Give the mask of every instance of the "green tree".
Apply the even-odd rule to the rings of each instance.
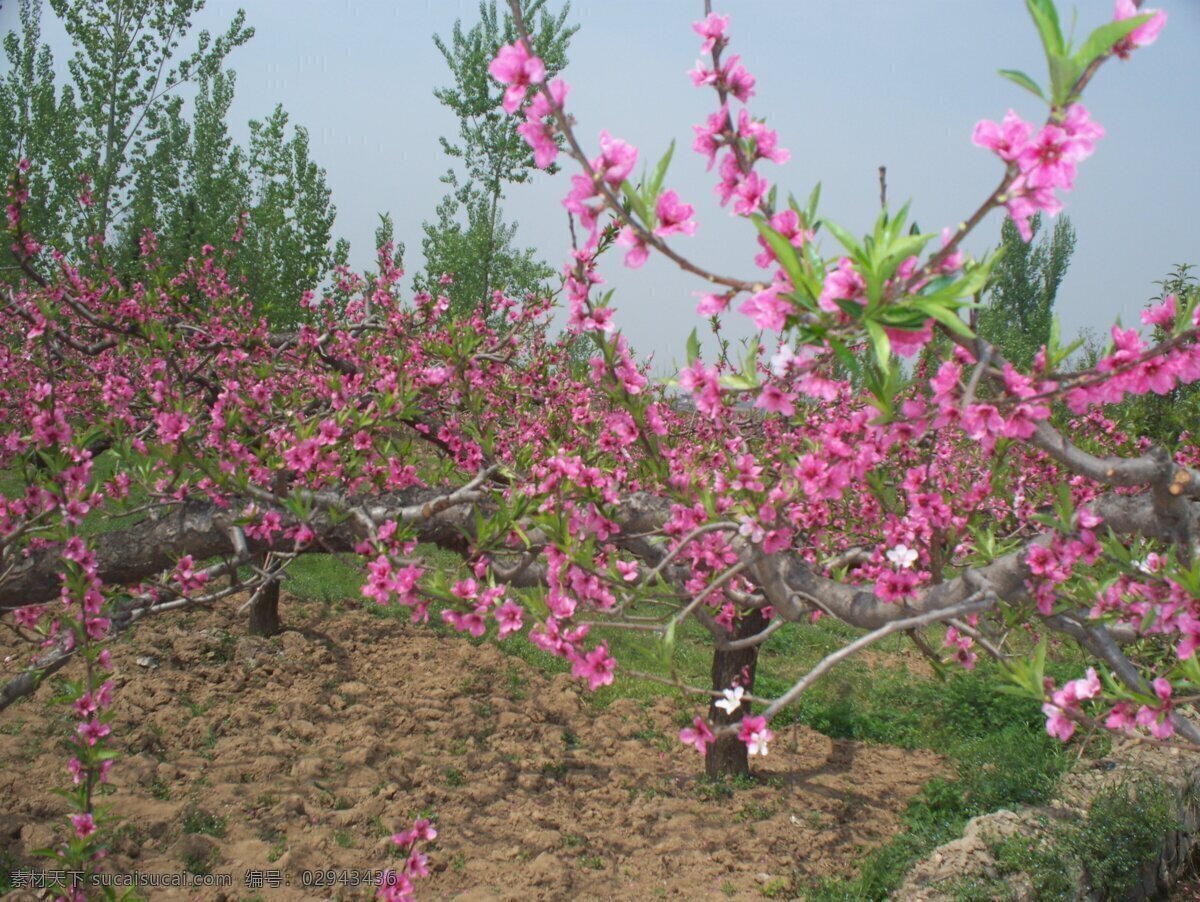
[[[1057,219],[1052,233],[1035,242],[1041,223],[1040,214],[1030,222],[1034,237],[1028,242],[1023,241],[1012,222],[1006,218],[1001,231],[1002,255],[994,267],[985,305],[979,309],[976,330],[980,336],[996,346],[1016,368],[1028,370],[1038,350],[1049,340],[1055,301],[1076,245],[1076,232],[1066,216]]]
[[[319,286],[334,263],[330,244],[336,212],[325,177],[325,171],[309,158],[309,135],[303,127],[295,126],[290,140],[287,136],[288,116],[279,105],[268,119],[250,122],[249,160],[250,196],[245,208],[249,211],[244,248],[237,266],[246,279],[246,288],[257,309],[274,322],[284,324],[297,321],[303,312],[297,303],[300,295]]]
[[[75,134],[83,170],[91,176],[93,204],[86,210],[87,233],[108,236],[110,228],[125,212],[136,173],[156,143],[142,139],[153,130],[178,87],[198,77],[214,78],[227,54],[253,37],[253,29],[245,27],[245,14],[240,9],[224,33],[214,40],[209,32],[201,30],[193,50],[177,61],[176,52],[192,27],[192,18],[203,6],[203,0],[49,0],[54,13],[60,18],[76,50],[67,64],[78,99],[78,116]]]
[[[451,189],[437,209],[437,222],[424,224],[425,271],[413,280],[418,290],[444,291],[450,297],[452,314],[462,316],[478,308],[487,313],[494,291],[517,296],[543,290],[554,271],[536,259],[534,250],[513,248],[516,226],[504,223],[501,208],[506,186],[527,182],[535,170],[531,151],[516,131],[517,120],[501,110],[503,88],[490,79],[485,69],[500,47],[516,39],[516,29],[510,12],[500,18],[495,0],[480,3],[480,22],[465,32],[461,20],[455,23],[449,44],[435,34],[434,42],[450,68],[454,84],[434,90],[435,97],[457,115],[459,122],[458,141],[440,139],[444,153],[464,166],[461,177],[452,170],[442,179]],[[544,62],[549,80],[566,65],[566,48],[577,27],[566,25],[569,4],[555,17],[545,11],[545,0],[531,0],[522,4],[522,19],[530,25],[534,50]],[[449,272],[455,281],[449,286],[439,286],[439,278]]]
[[[41,0],[20,0],[18,8],[19,31],[11,31],[4,36],[3,46],[8,70],[0,85],[0,158],[7,168],[19,155],[32,161],[29,172],[30,198],[24,210],[28,230],[38,236],[65,236],[77,230],[80,214],[76,134],[79,118],[74,91],[69,85],[60,90],[56,87],[53,57],[49,48],[40,41]]]
[[[317,288],[335,262],[330,243],[335,212],[324,171],[310,159],[308,134],[301,126],[289,129],[288,116],[280,106],[265,120],[251,122],[248,148],[237,146],[226,129],[237,77],[222,65],[229,52],[253,36],[240,10],[221,37],[201,31],[191,52],[177,61],[176,54],[204,0],[49,0],[75,45],[68,84],[56,87],[52,55],[40,38],[40,0],[20,0],[20,33],[8,33],[3,45],[10,69],[0,86],[0,151],[8,161],[20,154],[30,159],[31,201],[26,224],[37,237],[86,265],[90,257],[89,236],[105,235],[107,249],[99,259],[125,277],[138,275],[141,236],[149,229],[157,235],[158,255],[169,265],[178,266],[208,243],[219,252],[231,248],[235,231],[242,226],[242,246],[228,266],[258,310],[280,325],[298,320],[303,313],[297,302],[304,292]],[[178,88],[188,81],[197,86],[189,123]],[[88,187],[90,207],[76,200]]]
[[[50,7],[62,23],[76,51],[68,62],[69,81],[61,87],[56,83],[52,53],[40,38],[41,0],[19,0],[19,32],[10,32],[3,42],[9,70],[0,92],[0,149],[7,164],[19,154],[30,160],[31,197],[26,222],[39,238],[84,263],[95,249],[88,239],[99,234],[110,242],[134,207],[142,218],[159,205],[145,194],[149,187],[161,181],[172,150],[180,148],[178,87],[199,77],[213,77],[227,54],[252,36],[240,10],[224,33],[215,39],[203,30],[191,51],[180,58],[177,53],[203,0],[50,0]],[[157,173],[142,178],[139,197],[138,172],[157,167]],[[77,201],[86,194],[87,204]]]

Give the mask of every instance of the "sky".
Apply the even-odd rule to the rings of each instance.
[[[1029,120],[1045,118],[1040,101],[995,74],[1001,68],[1020,69],[1045,82],[1045,61],[1033,26],[1020,0],[727,0],[715,8],[730,15],[731,48],[758,81],[748,109],[776,129],[792,160],[784,167],[760,163],[760,174],[803,200],[820,181],[823,214],[855,234],[870,230],[879,209],[878,167],[887,166],[889,201],[913,200],[912,215],[925,232],[937,232],[968,217],[1001,177],[1001,163],[969,140],[979,118],[1000,119],[1010,107]],[[378,212],[391,212],[410,272],[421,269],[421,223],[432,218],[445,188],[438,180],[450,163],[441,153],[437,137],[456,135],[457,121],[431,94],[450,77],[431,36],[448,37],[457,18],[469,27],[478,17],[478,3],[447,0],[209,0],[195,27],[221,31],[241,5],[257,35],[227,59],[238,80],[229,129],[244,141],[248,119],[267,116],[277,103],[310,132],[312,157],[325,168],[338,211],[334,232],[351,240],[355,268],[369,267]],[[1118,316],[1131,323],[1173,265],[1200,259],[1200,1],[1160,0],[1170,19],[1156,45],[1105,65],[1085,96],[1086,107],[1107,132],[1064,200],[1079,242],[1057,302],[1065,336],[1087,327],[1103,333]],[[697,234],[674,243],[685,256],[726,274],[756,279],[754,227],[719,207],[704,159],[690,151],[692,129],[716,106],[711,91],[694,88],[686,74],[698,57],[699,40],[689,26],[702,13],[702,0],[576,0],[568,19],[581,27],[568,50],[569,108],[578,121],[577,133],[592,154],[601,128],[639,147],[639,164],[653,165],[674,138],[679,146],[665,185],[696,206]],[[608,287],[615,288],[616,323],[640,357],[653,353],[656,373],[670,372],[692,327],[707,328],[694,309],[701,283],[660,260],[628,272],[614,253],[601,264]],[[516,243],[533,247],[557,269],[570,246],[561,199],[568,189],[569,171],[511,188],[502,208],[507,221],[520,223]],[[1111,16],[1110,0],[1079,0],[1075,33],[1079,38]],[[1001,214],[993,212],[967,245],[977,256],[998,241]],[[42,30],[61,66],[70,52],[69,43],[47,8]],[[14,27],[16,0],[3,0],[0,31]],[[753,332],[743,316],[730,315],[728,332],[736,338]],[[1065,22],[1071,22],[1070,6],[1059,0]]]

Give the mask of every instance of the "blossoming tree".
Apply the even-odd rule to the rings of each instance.
[[[415,622],[437,614],[460,632],[516,634],[565,659],[592,690],[612,681],[617,666],[600,634],[629,627],[657,632],[668,655],[680,623],[694,618],[712,635],[712,683],[687,689],[709,701],[680,738],[702,752],[711,775],[745,772],[749,756],[769,754],[772,719],[838,662],[893,632],[908,631],[926,652],[971,667],[980,652],[1000,659],[1019,688],[1045,705],[1048,731],[1066,740],[1082,722],[1163,741],[1200,742],[1200,732],[1174,709],[1200,682],[1200,570],[1193,557],[1200,475],[1190,451],[1174,455],[1113,437],[1103,405],[1200,379],[1196,304],[1166,299],[1142,317],[1164,338],[1150,347],[1135,329],[1113,328],[1111,350],[1091,369],[1073,370],[1055,335],[1023,373],[970,331],[960,314],[986,282],[991,261],[968,258],[961,242],[993,209],[1004,208],[1020,230],[1037,211],[1051,214],[1104,133],[1082,106],[1082,93],[1103,64],[1152,42],[1166,18],[1126,1],[1077,48],[1067,45],[1051,0],[1027,0],[1050,61],[1046,87],[1017,71],[1004,74],[1048,102],[1046,122],[981,121],[973,139],[1001,161],[1000,183],[962,224],[936,237],[908,229],[906,211],[884,211],[862,239],[819,215],[819,198],[784,203],[763,172],[788,158],[775,133],[749,111],[756,80],[729,48],[728,18],[711,13],[695,25],[705,57],[691,79],[715,93],[716,109],[695,131],[693,146],[718,171],[717,194],[758,240],[745,277],[709,271],[686,256],[678,243],[696,230],[692,206],[666,185],[671,152],[641,181],[632,181],[637,149],[601,131],[597,154],[584,152],[559,79],[547,83],[514,4],[519,40],[500,49],[489,68],[540,167],[566,152],[578,167],[564,204],[572,216],[575,246],[563,273],[570,328],[594,341],[589,374],[572,371],[563,344],[546,338],[547,300],[493,297],[491,319],[449,320],[444,297],[400,298],[392,249],[383,247],[375,274],[338,273],[345,309],[310,298],[308,322],[292,332],[271,332],[224,277],[225,261],[205,247],[178,273],[158,265],[153,234],[143,236],[143,280],[90,279],[23,229],[27,179],[19,167],[9,185],[9,245],[29,278],[4,301],[2,465],[18,486],[0,497],[0,606],[38,647],[27,667],[0,690],[3,707],[76,658],[81,662],[69,689],[79,722],[69,773],[81,822],[65,855],[83,861],[95,852],[92,792],[111,767],[107,642],[139,619],[244,593],[261,629],[279,624],[270,587],[297,554],[338,551],[363,559],[365,599],[408,607]],[[631,355],[600,285],[599,263],[616,246],[632,268],[658,252],[710,286],[698,313],[720,318],[732,307],[779,340],[772,349],[757,341],[743,360],[702,360],[694,340],[673,388],[652,385]],[[754,695],[757,653],[774,635],[832,616],[863,632],[774,699]],[[1050,634],[1078,643],[1097,665],[1061,688],[1046,681],[1042,664]],[[400,897],[425,865],[416,846],[430,828],[419,825],[396,839],[413,853],[389,893]],[[468,571],[450,577],[422,565],[419,542],[457,551]],[[1029,627],[1040,639],[1034,652],[1008,641],[1014,627]],[[89,525],[98,516],[129,518],[102,534]],[[1161,653],[1137,658],[1122,650],[1137,639]],[[31,261],[56,265],[48,281]],[[897,358],[918,357],[908,377]],[[943,624],[932,644],[920,630]]]

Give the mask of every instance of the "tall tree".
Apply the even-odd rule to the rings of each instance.
[[[1049,340],[1055,301],[1076,245],[1076,233],[1067,216],[1057,219],[1052,233],[1035,242],[1041,223],[1040,214],[1031,221],[1033,236],[1028,243],[1023,240],[1010,219],[1006,218],[1001,231],[1002,255],[993,270],[986,305],[979,310],[977,329],[980,336],[998,347],[1007,359],[1020,369],[1028,369],[1038,350]]]
[[[303,311],[297,304],[300,294],[318,287],[334,262],[330,244],[335,213],[324,170],[309,158],[309,135],[303,127],[295,126],[291,138],[287,137],[288,116],[279,105],[268,119],[250,122],[249,162],[250,188],[243,268],[246,276],[246,288],[259,310],[277,323],[297,322]]]
[[[135,172],[153,143],[141,140],[178,87],[196,77],[215,77],[228,53],[252,38],[254,30],[245,26],[245,13],[239,10],[225,32],[214,40],[208,31],[200,31],[194,50],[179,60],[175,54],[192,27],[192,18],[203,6],[203,0],[50,0],[51,8],[62,21],[76,51],[67,64],[78,98],[78,120],[75,137],[83,165],[92,180],[92,201],[86,216],[88,234],[105,235],[126,209]]]
[[[40,41],[41,0],[20,0],[18,8],[19,31],[10,31],[4,36],[3,46],[8,70],[0,85],[0,159],[7,166],[20,155],[32,163],[28,174],[30,197],[24,212],[27,229],[38,236],[62,236],[72,234],[77,228],[80,214],[78,153],[76,139],[79,117],[74,90],[70,84],[57,89],[52,52]]]
[[[157,235],[158,257],[175,267],[207,245],[225,251],[241,226],[243,249],[228,266],[259,312],[282,324],[301,318],[300,296],[320,285],[335,259],[329,244],[335,212],[324,171],[310,159],[308,134],[302,127],[291,128],[281,106],[264,120],[251,122],[249,146],[236,145],[227,127],[237,77],[222,64],[230,52],[253,36],[240,10],[219,38],[202,30],[191,53],[176,61],[176,52],[204,0],[49,0],[75,45],[68,84],[56,86],[52,54],[40,39],[40,0],[20,0],[20,33],[9,33],[3,45],[10,69],[0,86],[0,152],[7,161],[19,154],[30,160],[31,201],[25,221],[38,238],[86,264],[95,249],[90,236],[102,234],[109,249],[100,248],[100,261],[125,276],[137,275],[142,235],[149,229]],[[189,123],[177,89],[187,81],[197,86]]]
[[[485,68],[500,47],[516,39],[516,28],[510,12],[500,18],[495,0],[480,3],[478,23],[465,32],[461,20],[455,22],[449,44],[436,34],[433,41],[449,65],[454,84],[434,90],[435,97],[457,115],[460,129],[456,143],[441,137],[442,150],[464,167],[461,176],[452,170],[442,179],[451,189],[438,207],[436,223],[425,223],[422,245],[426,260],[426,271],[414,279],[417,289],[448,292],[453,314],[462,315],[479,308],[487,311],[494,290],[517,295],[542,290],[554,271],[536,260],[532,249],[518,250],[512,246],[517,226],[504,223],[500,205],[507,185],[526,183],[535,169],[531,150],[516,132],[517,121],[500,109],[503,89],[489,77]],[[534,49],[545,65],[548,80],[565,66],[567,47],[578,26],[566,26],[569,4],[556,16],[546,13],[544,0],[522,3],[522,19],[531,26]],[[445,272],[453,275],[453,285],[438,285]]]

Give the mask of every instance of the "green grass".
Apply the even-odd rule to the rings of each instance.
[[[196,808],[189,808],[183,815],[182,828],[185,833],[209,835],[218,838],[223,837],[226,829],[226,818],[204,812]]]

